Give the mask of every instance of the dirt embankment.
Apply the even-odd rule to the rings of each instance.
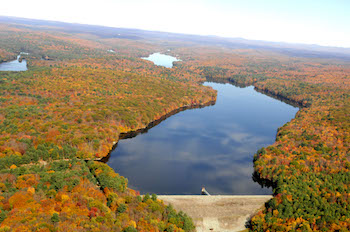
[[[218,231],[223,232],[240,231],[245,230],[245,224],[248,218],[262,208],[265,202],[273,197],[270,195],[258,195],[226,196],[219,196],[221,195],[214,196],[192,195],[161,195],[157,197],[168,204],[172,204],[176,210],[181,210],[192,217],[196,226],[197,232],[208,231]]]

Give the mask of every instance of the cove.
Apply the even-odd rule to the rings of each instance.
[[[107,162],[115,171],[129,179],[129,187],[144,193],[169,194],[199,194],[203,185],[210,194],[232,194],[236,195],[261,194],[271,194],[272,190],[268,188],[263,188],[257,183],[253,181],[253,156],[259,148],[270,145],[275,141],[277,129],[284,124],[294,118],[298,108],[255,91],[253,87],[240,88],[230,84],[224,84],[208,82],[203,84],[218,90],[216,105],[182,111],[168,118],[157,125],[135,136],[126,136],[120,140],[115,148],[111,153]]]
[[[22,59],[20,62],[20,55],[18,55],[16,60],[11,61],[7,62],[0,63],[0,71],[26,71],[27,69],[27,63],[25,59]]]
[[[150,55],[148,56],[150,57],[143,57],[142,59],[148,60],[153,62],[154,64],[159,66],[163,66],[167,68],[172,68],[173,66],[173,62],[177,61],[181,61],[175,57],[158,53],[154,53]]]

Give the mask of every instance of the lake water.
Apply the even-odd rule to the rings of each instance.
[[[0,71],[26,71],[27,69],[27,63],[25,59],[23,59],[20,63],[19,61],[20,55],[18,55],[17,58],[17,60],[15,60],[7,62],[0,63]]]
[[[200,194],[203,185],[210,194],[272,194],[272,189],[261,188],[259,184],[252,180],[253,168],[253,155],[262,147],[272,144],[275,140],[277,128],[294,118],[298,108],[289,105],[255,91],[253,87],[241,88],[229,84],[205,83],[218,91],[217,101],[215,105],[199,109],[186,110],[170,117],[151,129],[146,133],[140,134],[133,138],[120,140],[116,149],[112,151],[108,163],[114,170],[129,179],[129,186],[143,193],[170,194]]]
[[[162,66],[169,68],[172,68],[173,66],[173,62],[177,61],[181,61],[175,57],[158,53],[154,53],[147,57],[143,57],[142,59],[148,60],[153,62],[155,65]]]

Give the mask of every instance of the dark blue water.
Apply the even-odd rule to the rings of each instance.
[[[0,63],[0,71],[26,71],[27,69],[27,63],[25,59],[23,59],[20,63],[19,60],[20,56],[21,55],[17,56],[17,60],[15,60],[7,62]]]
[[[158,53],[154,53],[147,57],[141,58],[147,60],[152,61],[155,65],[162,66],[169,68],[172,68],[173,66],[173,62],[177,61],[181,61],[175,57]]]
[[[186,110],[170,117],[144,134],[140,134],[133,138],[120,140],[117,147],[111,154],[108,164],[117,172],[129,179],[129,186],[144,193],[148,192],[160,194],[199,194],[203,185],[212,194],[271,194],[271,189],[261,188],[259,184],[252,180],[253,168],[253,156],[259,148],[272,144],[275,140],[277,128],[290,121],[299,109],[257,92],[251,87],[239,88],[229,84],[205,83],[218,91],[217,101],[215,105],[199,109]]]

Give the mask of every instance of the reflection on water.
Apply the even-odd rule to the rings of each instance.
[[[172,68],[173,66],[173,62],[177,61],[181,61],[175,57],[158,53],[154,53],[147,57],[141,58],[143,59],[151,61],[156,65],[163,66],[168,68]]]
[[[129,186],[143,193],[147,192],[161,194],[200,194],[201,188],[204,185],[210,194],[270,194],[272,189],[262,188],[252,180],[253,168],[253,155],[260,148],[275,142],[276,130],[295,116],[299,109],[254,91],[253,87],[239,88],[228,84],[206,83],[219,91],[216,105],[198,109],[187,110],[172,116],[148,131],[133,138],[120,140],[117,147],[111,154],[108,164],[119,173],[129,179]]]
[[[27,69],[27,63],[25,59],[23,59],[20,61],[19,62],[20,56],[19,54],[17,57],[17,60],[15,60],[7,62],[0,63],[0,71],[26,71]]]

